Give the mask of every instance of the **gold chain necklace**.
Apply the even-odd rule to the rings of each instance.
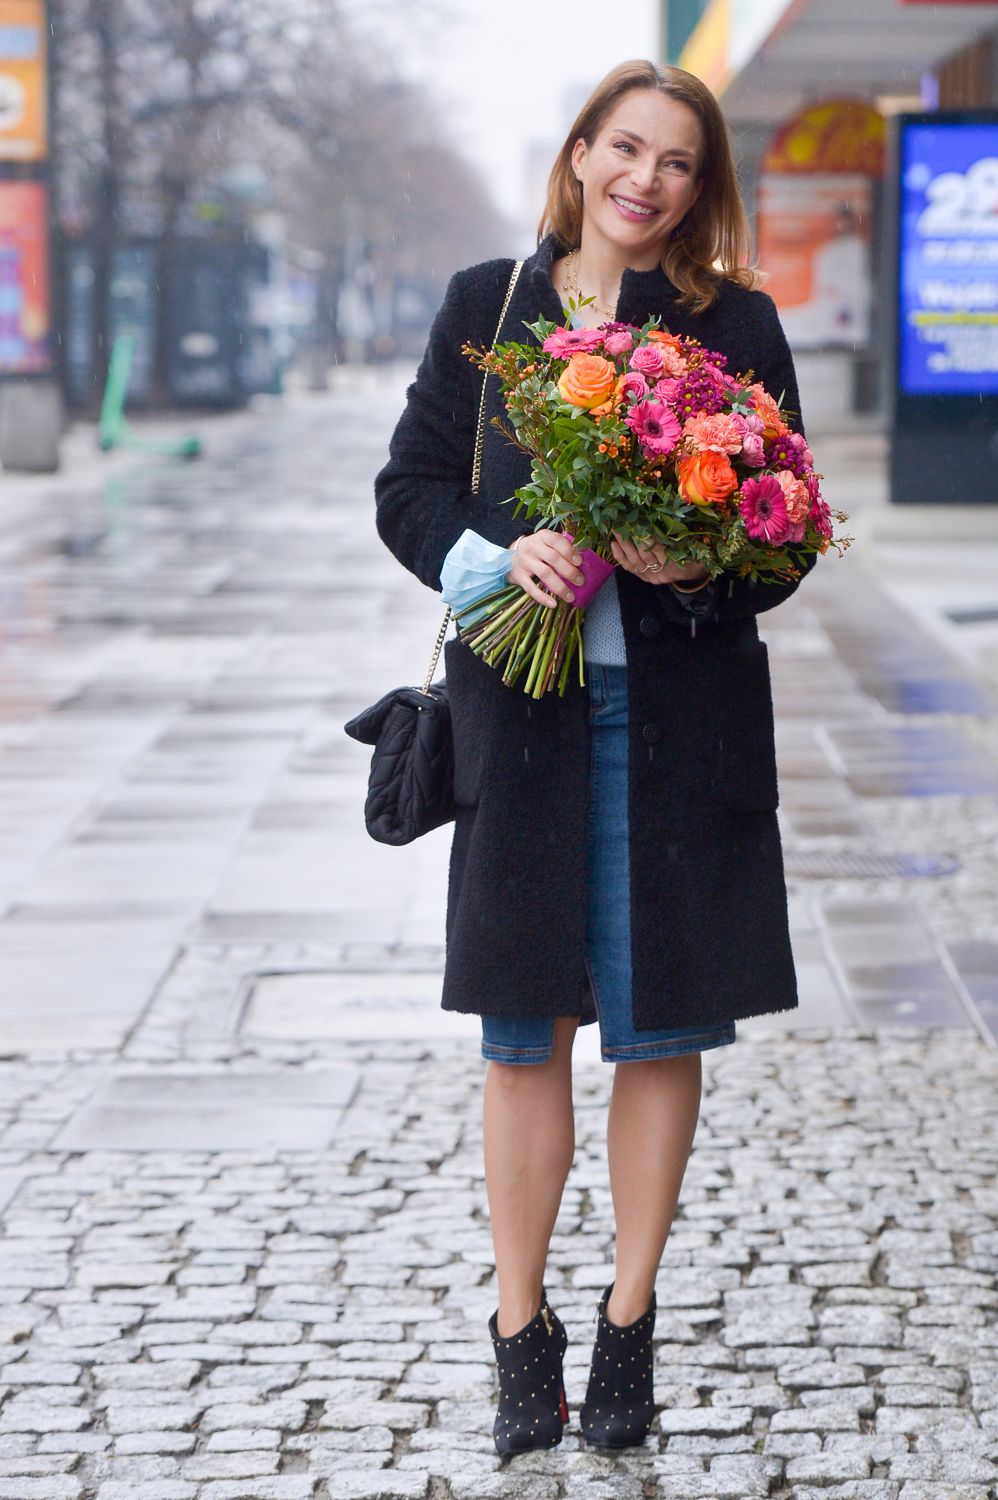
[[[566,289],[575,297],[577,302],[588,295],[580,288],[576,274],[576,269],[580,250],[576,248],[565,257],[565,267],[564,271]],[[589,305],[593,307],[596,313],[603,315],[606,320],[613,320],[616,311],[615,307],[608,307],[594,299]]]

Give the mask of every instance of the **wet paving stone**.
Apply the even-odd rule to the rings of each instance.
[[[899,796],[922,797],[950,794],[976,795],[981,793],[998,794],[998,765],[958,729],[948,726],[925,728],[909,726],[866,726],[859,728],[829,724],[827,731],[829,741],[842,763],[848,785],[861,797]]]
[[[117,1150],[124,1144],[129,1151],[183,1150],[222,1151],[262,1150],[281,1147],[294,1150],[320,1149],[331,1144],[339,1112],[348,1104],[358,1081],[355,1067],[342,1066],[323,1069],[192,1074],[181,1070],[121,1074],[101,1086],[72,1116],[53,1143],[54,1151]]]
[[[998,943],[978,942],[955,942],[946,946],[960,983],[963,987],[972,1005],[991,1034],[998,1039]]]
[[[993,714],[998,708],[995,692],[958,666],[934,639],[912,624],[910,617],[894,607],[882,592],[870,588],[856,569],[843,569],[833,589],[817,591],[813,606],[837,654],[869,698],[890,712],[914,716],[943,713],[972,715]]]

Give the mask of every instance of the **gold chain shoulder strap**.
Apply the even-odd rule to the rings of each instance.
[[[471,487],[472,493],[477,494],[479,490],[483,450],[487,376],[487,372],[483,378],[478,411],[475,450],[472,471]],[[424,695],[428,695],[431,681],[434,676],[452,615],[452,610],[448,605],[441,625],[421,690]],[[523,263],[522,259],[514,265],[492,344],[498,342],[502,328]]]
[[[487,377],[485,373],[483,379],[479,405],[476,438],[476,443],[471,482],[472,493],[477,494],[479,489],[483,448]],[[523,262],[517,261],[513,269],[493,341],[493,345],[498,342],[504,321]]]

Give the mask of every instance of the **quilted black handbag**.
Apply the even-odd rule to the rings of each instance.
[[[378,842],[401,846],[455,818],[453,751],[449,702],[445,683],[429,685],[451,616],[448,610],[441,628],[429,672],[422,688],[408,687],[395,688],[344,726],[345,732],[357,741],[374,746],[364,815],[368,834]]]
[[[431,686],[451,616],[447,608],[422,687],[399,687],[392,691],[344,725],[345,732],[355,740],[374,746],[364,816],[368,833],[377,842],[401,846],[455,818],[453,746],[446,682]],[[478,493],[484,433],[485,383],[483,379],[479,408],[471,492]],[[498,340],[522,263],[515,263],[494,339]]]

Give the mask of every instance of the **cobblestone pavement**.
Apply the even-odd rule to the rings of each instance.
[[[386,439],[361,390],[327,399],[301,399],[211,427],[203,465],[116,470],[111,485],[37,482],[0,523],[0,1027],[0,1500],[517,1500],[754,1500],[981,1500],[998,1495],[998,1158],[994,1107],[998,1052],[998,717],[994,693],[901,610],[858,554],[824,567],[765,627],[773,665],[800,1012],[741,1024],[737,1046],[706,1054],[703,1115],[658,1286],[657,1423],[644,1448],[607,1459],[577,1436],[598,1296],[612,1266],[612,1216],[603,1145],[610,1070],[596,1061],[591,1027],[576,1045],[577,1156],[552,1244],[548,1291],[568,1330],[569,1429],[559,1449],[500,1462],[492,1446],[493,1376],[486,1320],[496,1302],[479,1142],[481,1063],[473,1018],[444,1016],[437,1005],[446,835],[394,852],[368,844],[358,823],[365,757],[339,730],[351,710],[420,665],[437,621],[436,601],[405,578],[372,538],[368,483]]]

